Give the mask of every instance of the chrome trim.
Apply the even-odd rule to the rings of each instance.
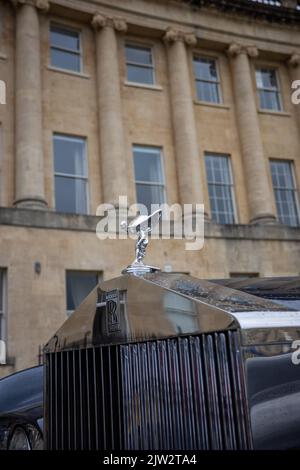
[[[274,328],[289,327],[296,327],[300,328],[300,311],[256,311],[252,312],[232,313],[232,314],[238,321],[242,329]]]

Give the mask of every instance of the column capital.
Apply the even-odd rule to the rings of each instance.
[[[300,64],[300,53],[295,52],[294,51],[288,60],[287,63],[290,68],[295,68],[299,66]]]
[[[192,32],[186,32],[170,27],[168,27],[163,37],[163,41],[167,44],[172,44],[178,41],[183,41],[186,45],[191,46],[195,46],[197,43],[197,39],[196,35]]]
[[[44,12],[46,12],[49,10],[50,6],[49,1],[47,0],[10,0],[10,1],[14,6],[16,8],[21,5],[26,4],[31,5]]]
[[[95,30],[99,30],[105,27],[111,27],[117,31],[120,32],[126,33],[127,29],[127,24],[126,20],[120,17],[111,17],[104,15],[99,12],[95,12],[93,16],[91,24]]]
[[[258,57],[259,53],[257,47],[254,45],[247,45],[249,46],[238,44],[240,43],[232,43],[227,49],[227,53],[229,57],[233,57],[234,58],[241,54],[245,54],[249,56],[250,58],[254,58]]]

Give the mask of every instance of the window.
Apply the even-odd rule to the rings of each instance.
[[[51,25],[50,30],[50,41],[51,47],[50,51],[51,55],[51,65],[55,67],[72,71],[77,72],[81,72],[81,54],[80,33],[77,31],[63,27],[55,25]]]
[[[6,274],[4,269],[0,269],[0,340],[6,341],[6,326],[5,307],[5,274]]]
[[[88,271],[66,271],[66,294],[67,314],[70,315],[82,302],[98,283],[100,279],[100,275],[98,272]]]
[[[216,60],[207,58],[194,57],[194,70],[196,85],[197,99],[200,101],[216,103],[221,103],[220,90],[220,82],[217,69]]]
[[[55,182],[55,203],[56,211],[68,213],[77,213],[84,214],[88,212],[87,189],[88,184],[87,173],[86,148],[86,139],[54,134],[54,160]]]
[[[140,204],[145,204],[149,213],[151,209],[151,204],[161,204],[165,202],[165,189],[161,153],[161,148],[133,146],[133,151],[136,188],[137,202]]]
[[[140,46],[127,44],[125,47],[126,62],[127,74],[127,80],[130,82],[152,85],[154,84],[154,70],[152,53],[152,49],[149,47]]]
[[[232,176],[230,164],[230,157],[225,155],[205,154],[205,160],[207,177],[210,203],[212,220],[221,224],[232,224],[236,222],[235,207],[234,193]]]
[[[299,219],[298,198],[296,185],[293,170],[292,162],[286,161],[279,161],[271,160],[270,164],[271,166],[271,172],[278,217],[281,223],[292,226],[299,226]]]
[[[270,110],[282,110],[280,92],[277,77],[276,70],[274,69],[261,68],[256,70],[256,82],[259,96],[260,108]]]

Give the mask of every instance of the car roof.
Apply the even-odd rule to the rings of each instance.
[[[43,366],[37,366],[17,372],[1,379],[0,382],[0,416],[4,414],[18,413],[22,413],[41,406],[43,399]]]

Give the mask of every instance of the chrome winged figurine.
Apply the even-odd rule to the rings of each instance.
[[[145,256],[147,247],[149,242],[148,235],[159,222],[162,214],[162,210],[158,209],[150,215],[140,215],[134,219],[131,223],[127,225],[125,221],[121,223],[121,228],[127,231],[127,233],[137,234],[138,237],[136,242],[135,255],[136,256],[134,262],[121,272],[124,274],[134,274],[138,275],[146,273],[158,271],[160,269],[152,266],[148,266],[143,263],[143,260]]]

